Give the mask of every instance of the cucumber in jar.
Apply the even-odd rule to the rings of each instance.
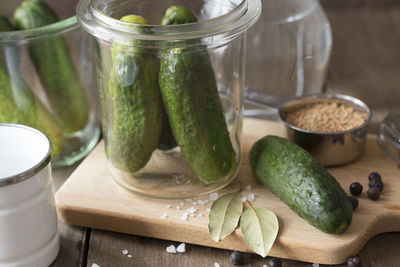
[[[36,69],[52,108],[64,132],[69,133],[82,130],[88,122],[89,114],[88,100],[72,60],[64,37],[57,33],[55,36],[49,36],[37,39],[31,41],[28,47],[29,54]],[[17,28],[21,30],[34,29],[58,22],[59,20],[56,14],[47,3],[40,0],[28,0],[21,3],[14,12],[14,18]]]
[[[231,142],[221,102],[218,93],[214,71],[205,45],[200,44],[195,46],[164,49],[160,65],[159,82],[163,101],[174,137],[180,147],[187,162],[200,179],[206,183],[212,183],[221,181],[232,175],[236,168],[236,155]],[[192,11],[181,5],[169,7],[162,21],[162,25],[169,24],[197,22],[197,18]]]

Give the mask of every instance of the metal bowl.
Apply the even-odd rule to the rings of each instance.
[[[364,151],[366,141],[367,127],[371,119],[372,112],[365,103],[358,99],[350,96],[337,94],[314,94],[300,97],[289,101],[280,106],[278,113],[281,120],[285,124],[288,138],[292,141],[305,149],[324,166],[334,166],[346,164],[354,161],[360,157]],[[356,109],[367,111],[367,120],[361,125],[346,131],[326,132],[314,132],[298,128],[288,123],[286,120],[288,112],[294,108],[316,101],[318,99],[339,99],[347,102]]]

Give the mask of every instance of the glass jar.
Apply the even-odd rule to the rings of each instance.
[[[282,98],[288,99],[308,94],[322,93],[332,44],[332,36],[329,22],[318,0],[304,0],[300,1],[286,0],[262,0],[263,9],[259,20],[248,32],[246,82],[247,89],[244,98],[254,104],[247,107],[255,111],[249,113],[257,114],[256,110],[263,111],[263,106],[275,108],[282,102]],[[261,107],[256,104],[261,104]]]
[[[40,130],[48,136],[52,144],[53,150],[52,167],[58,167],[72,165],[89,153],[99,140],[100,132],[100,123],[96,93],[97,87],[92,53],[93,45],[92,37],[82,30],[74,14],[77,1],[46,1],[58,16],[59,21],[42,27],[24,30],[10,30],[10,28],[2,28],[0,34],[0,122],[24,124]],[[13,14],[22,1],[4,1],[0,8],[2,14],[8,17],[10,22],[15,25]],[[2,17],[0,21],[4,22],[6,18]],[[25,6],[25,10],[29,9]]]
[[[242,99],[244,80],[246,31],[258,19],[261,9],[259,0],[231,1],[195,1],[81,0],[77,10],[78,17],[84,29],[96,38],[95,54],[100,93],[104,139],[109,171],[117,183],[136,193],[159,198],[187,198],[209,193],[225,186],[234,178],[238,171],[241,157]],[[177,4],[183,4],[197,14],[199,22],[178,25],[160,26],[161,19],[168,7]],[[129,14],[139,15],[151,22],[147,26],[123,22],[118,19]]]

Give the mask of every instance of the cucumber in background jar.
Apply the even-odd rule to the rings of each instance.
[[[62,132],[57,122],[53,116],[33,93],[22,77],[19,68],[19,64],[20,60],[18,48],[13,45],[2,45],[0,53],[0,123],[13,123],[25,125],[35,128],[41,131],[50,139],[52,146],[52,156],[54,157],[62,153],[64,140]],[[0,32],[9,31],[14,31],[13,27],[6,17],[0,15]]]
[[[82,130],[88,122],[89,110],[87,97],[71,58],[70,57],[67,45],[63,37],[59,35],[51,37],[44,37],[41,39],[32,40],[28,48],[29,54],[36,69],[50,103],[52,109],[65,133],[71,133],[77,131]],[[34,29],[58,22],[59,20],[56,14],[45,2],[38,0],[28,0],[21,3],[14,12],[14,18],[17,28],[21,30]]]

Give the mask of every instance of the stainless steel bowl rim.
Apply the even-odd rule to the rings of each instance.
[[[51,159],[51,152],[52,150],[51,143],[47,136],[40,131],[34,128],[27,126],[19,124],[9,123],[0,123],[0,127],[13,127],[25,129],[36,133],[43,137],[48,143],[49,148],[44,157],[36,164],[30,168],[18,174],[0,178],[0,188],[18,183],[28,179],[32,177],[46,167],[50,163]]]
[[[368,106],[364,102],[357,98],[348,95],[338,94],[309,94],[303,96],[297,97],[288,101],[287,101],[278,108],[278,114],[281,121],[289,128],[299,132],[318,135],[341,135],[356,132],[366,127],[369,123],[372,117],[372,112]],[[360,107],[366,110],[368,114],[366,121],[361,125],[348,130],[343,131],[325,132],[319,132],[302,129],[294,126],[285,121],[282,116],[282,113],[284,109],[288,104],[307,99],[320,99],[339,99],[344,100]]]

